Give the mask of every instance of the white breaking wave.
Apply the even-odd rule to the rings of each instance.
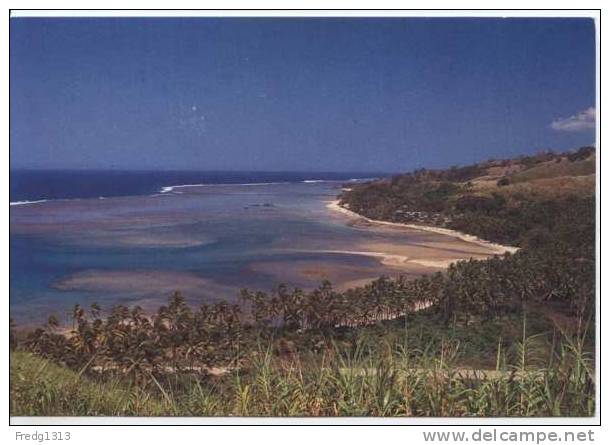
[[[26,205],[46,202],[49,200],[44,199],[43,200],[39,200],[29,201],[25,200],[23,201],[9,202],[10,206]]]
[[[378,177],[372,177],[368,178],[353,178],[348,180],[347,182],[364,182],[371,181],[379,179]]]
[[[185,184],[183,185],[165,186],[161,188],[160,193],[169,193],[174,191],[174,189],[178,188],[195,187],[199,187],[206,186],[206,184]]]
[[[189,184],[169,186],[165,186],[161,188],[160,193],[164,194],[173,192],[178,193],[180,192],[175,192],[175,189],[182,188],[206,187],[237,186],[260,186],[269,185],[286,184],[290,184],[290,182],[264,182],[260,183],[227,183],[205,184]]]
[[[219,187],[242,186],[263,186],[270,185],[293,184],[300,182],[298,181],[283,181],[279,182],[271,182],[249,183],[216,183],[194,184],[186,184],[167,186],[162,187],[159,192],[160,194],[177,193],[175,189],[201,187]],[[335,182],[339,183],[346,182],[370,181],[378,178],[355,178],[346,180],[338,179],[310,179],[299,181],[302,183],[312,183]]]

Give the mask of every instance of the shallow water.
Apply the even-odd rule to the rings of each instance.
[[[139,304],[147,310],[154,310],[168,298],[174,290],[181,290],[191,304],[220,299],[236,300],[241,288],[271,290],[280,283],[311,289],[327,278],[340,287],[384,274],[421,273],[427,271],[414,265],[409,269],[383,265],[378,257],[345,252],[371,250],[373,246],[396,246],[417,249],[427,249],[440,238],[418,231],[376,230],[351,224],[349,219],[328,210],[325,205],[341,191],[339,181],[257,185],[221,185],[175,188],[168,193],[140,196],[60,200],[11,207],[10,264],[11,315],[19,324],[40,323],[52,312],[63,318],[74,304],[88,305],[96,300],[105,309],[116,303]],[[468,244],[457,245],[433,247],[459,257]]]

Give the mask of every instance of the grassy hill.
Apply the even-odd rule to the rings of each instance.
[[[66,367],[55,364],[48,360],[26,352],[11,352],[10,357],[10,411],[12,416],[88,416],[161,415],[169,412],[168,406],[163,401],[149,395],[140,394],[127,383],[114,379],[103,381],[93,381],[88,377]]]
[[[458,230],[497,242],[521,246],[525,246],[533,236],[543,231],[552,232],[557,225],[581,225],[584,216],[575,213],[574,209],[586,213],[589,223],[594,221],[595,163],[595,150],[591,147],[584,147],[574,152],[557,154],[549,153],[506,160],[492,160],[464,167],[455,167],[445,170],[420,170],[354,186],[343,193],[340,198],[342,205],[369,218],[389,221],[441,226]],[[591,223],[588,232],[593,233]],[[592,245],[589,240],[585,245]]]
[[[439,336],[439,344],[426,341],[420,348],[417,335],[406,339],[403,332],[390,330],[381,338],[360,336],[353,346],[337,344],[323,354],[304,354],[291,360],[275,355],[272,348],[259,349],[252,355],[248,366],[220,377],[185,371],[136,380],[130,375],[98,375],[74,371],[26,352],[11,352],[10,383],[10,411],[12,416],[467,416],[589,416],[594,414],[594,371],[590,354],[582,350],[582,343],[559,338],[551,348],[541,336],[523,337],[506,350],[500,342],[494,352],[496,362],[492,368],[481,369],[457,365],[456,361],[463,339],[458,336]],[[475,339],[478,344],[485,345],[485,340]]]

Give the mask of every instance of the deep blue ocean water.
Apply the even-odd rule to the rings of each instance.
[[[304,181],[330,180],[337,181],[377,177],[380,173],[343,173],[329,172],[323,173],[301,172],[230,172],[216,171],[206,172],[184,171],[120,171],[46,170],[12,170],[10,176],[10,202],[14,202],[50,199],[64,199],[110,197],[155,194],[169,186],[193,184],[248,184],[271,183],[298,183]]]
[[[375,176],[371,174],[313,173],[123,172],[20,171],[11,173],[10,240],[10,315],[21,325],[42,323],[52,313],[64,319],[75,302],[87,306],[96,301],[105,309],[116,304],[137,304],[152,312],[176,290],[181,290],[192,305],[221,299],[236,300],[242,287],[270,291],[280,283],[312,289],[328,278],[338,286],[398,273],[397,269],[382,264],[378,257],[362,254],[381,245],[425,244],[425,235],[407,235],[391,231],[374,231],[351,224],[350,219],[327,208],[328,201],[333,201],[347,182]]]

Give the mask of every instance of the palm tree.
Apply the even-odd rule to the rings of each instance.
[[[48,329],[52,332],[56,330],[59,326],[60,324],[59,320],[56,315],[53,314],[48,317],[47,321],[47,325]]]

